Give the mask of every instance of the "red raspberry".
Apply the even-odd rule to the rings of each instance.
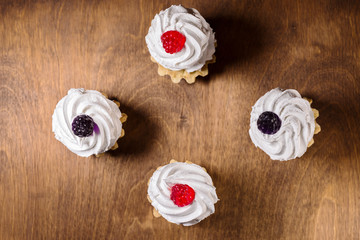
[[[186,39],[186,38],[184,35],[177,31],[168,31],[164,33],[163,33],[161,37],[161,40],[163,44],[163,48],[164,48],[166,52],[172,54],[181,51],[184,46]]]
[[[176,184],[171,188],[171,192],[170,199],[179,207],[183,207],[188,205],[192,203],[195,197],[195,193],[193,189],[189,186],[185,184]]]

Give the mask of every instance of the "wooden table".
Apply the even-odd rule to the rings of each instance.
[[[181,1],[184,6],[197,8],[215,30],[218,42],[216,63],[210,66],[210,75],[199,79],[194,85],[172,83],[169,78],[158,76],[156,64],[152,63],[144,39],[154,15],[177,1],[69,1],[2,1],[0,5],[0,104],[1,142],[0,161],[0,239],[264,239],[360,239],[360,1],[244,1]],[[286,162],[273,161],[264,153],[253,145],[248,134],[251,107],[260,96],[277,86],[297,89],[302,95],[314,99],[313,106],[320,111],[321,134],[315,136],[315,144],[299,159]],[[121,110],[130,116],[124,126],[127,135],[119,141],[119,149],[100,158],[79,158],[53,137],[51,116],[57,103],[73,87],[103,91],[121,101]],[[166,163],[172,158],[182,161],[189,160],[206,168],[212,177],[220,200],[216,205],[216,213],[193,227],[182,227],[152,216],[152,208],[147,199],[147,181],[157,167]]]

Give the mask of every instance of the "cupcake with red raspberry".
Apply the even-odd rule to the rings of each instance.
[[[106,95],[94,90],[85,90],[81,88],[79,89],[70,89],[67,95],[59,101],[54,111],[52,118],[52,128],[56,139],[63,143],[69,150],[82,157],[88,157],[92,155],[98,156],[106,151],[118,148],[117,140],[125,134],[121,124],[126,121],[127,116],[119,110],[120,102],[109,100]]]
[[[215,35],[211,27],[195,8],[186,8],[180,5],[176,6],[174,5],[162,11],[153,18],[147,35],[145,38],[151,57],[152,61],[158,63],[158,72],[160,76],[169,75],[174,83],[178,83],[181,79],[185,79],[189,83],[194,83],[197,76],[206,76],[208,73],[208,63],[215,63],[215,46],[216,44]]]
[[[153,174],[148,183],[148,199],[154,208],[153,213],[155,217],[163,217],[168,221],[177,224],[181,224],[185,226],[190,226],[199,222],[215,212],[215,207],[214,205],[218,200],[217,194],[211,178],[204,168],[190,162],[176,162],[175,160],[171,160],[169,164],[158,168]]]
[[[319,111],[311,107],[312,99],[302,98],[298,91],[292,89],[284,90],[276,88],[267,93],[258,100],[252,108],[249,134],[255,146],[260,148],[274,160],[289,160],[301,157],[314,142],[313,135],[319,133],[321,129],[319,124],[315,120],[319,115]]]

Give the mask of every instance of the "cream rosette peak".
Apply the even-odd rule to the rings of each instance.
[[[153,174],[149,181],[148,188],[148,196],[152,205],[160,215],[170,222],[187,226],[194,225],[215,212],[215,207],[214,205],[218,200],[217,194],[211,178],[207,172],[201,167],[195,164],[178,162],[174,162],[158,168]],[[195,197],[192,203],[183,207],[176,206],[170,198],[171,192],[171,187],[176,184],[182,184],[190,186],[195,192]]]
[[[100,154],[110,149],[116,145],[116,142],[122,134],[122,123],[120,119],[122,115],[117,104],[107,98],[100,92],[93,90],[85,90],[81,88],[79,89],[70,89],[67,95],[60,100],[56,106],[52,118],[52,129],[55,134],[55,138],[61,142],[71,151],[80,156],[85,157]],[[91,117],[94,122],[94,131],[89,137],[77,137],[72,130],[72,122],[78,115],[86,115]]]
[[[301,97],[298,91],[291,89],[283,90],[279,88],[275,88],[259,98],[252,108],[249,134],[254,144],[270,156],[271,159],[276,160],[287,160],[294,159],[303,155],[312,143],[314,133],[320,132],[320,126],[316,123],[314,113],[318,115],[318,111],[311,108],[309,101]],[[281,127],[273,134],[266,134],[259,130],[258,123],[259,116],[265,112],[271,112],[277,115],[281,121]]]
[[[148,33],[145,38],[150,53],[156,62],[166,68],[174,71],[185,70],[190,73],[199,70],[204,66],[206,62],[212,60],[215,52],[215,35],[211,27],[195,8],[186,8],[180,5],[174,5],[162,11],[153,18]],[[185,45],[181,51],[171,54],[166,52],[161,41],[161,36],[168,31],[178,31],[186,37]]]

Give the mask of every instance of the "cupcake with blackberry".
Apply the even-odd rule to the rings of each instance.
[[[160,76],[169,75],[174,83],[178,83],[181,79],[185,79],[189,84],[194,83],[197,76],[206,76],[208,73],[208,64],[215,62],[215,46],[216,44],[215,35],[211,27],[195,8],[186,8],[180,5],[176,6],[174,5],[162,11],[153,18],[147,35],[145,38],[151,57],[152,61],[158,64],[158,72]]]
[[[215,212],[215,207],[214,205],[218,200],[217,194],[211,178],[204,168],[190,162],[178,162],[172,159],[169,164],[159,167],[153,174],[148,183],[148,200],[154,208],[152,213],[156,217],[163,217],[168,221],[177,224],[181,224],[185,226],[190,226],[199,222]]]
[[[319,133],[321,129],[315,119],[319,116],[318,110],[311,108],[312,99],[302,98],[298,91],[290,89],[286,90],[275,88],[267,93],[258,100],[252,108],[250,123],[250,128],[249,132],[252,142],[270,156],[271,159],[284,161],[301,157],[314,142],[313,135]]]
[[[109,100],[106,95],[94,90],[85,90],[81,88],[79,89],[70,89],[67,95],[59,101],[54,111],[52,118],[52,128],[56,139],[63,143],[69,150],[82,157],[88,157],[92,155],[100,156],[104,152],[118,148],[117,141],[120,137],[124,136],[124,131],[121,124],[126,121],[127,116],[119,110],[120,102]]]

